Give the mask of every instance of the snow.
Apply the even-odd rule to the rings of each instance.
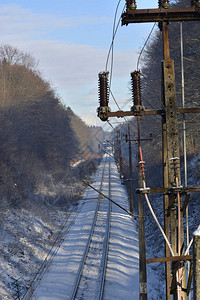
[[[158,228],[150,213],[148,208],[145,202],[145,224],[146,246],[146,255],[147,259],[157,257],[164,257],[165,254],[164,249],[164,241]],[[165,282],[165,263],[152,263],[147,265],[147,278],[148,296],[148,300],[166,299]],[[197,228],[200,223],[199,204],[199,192],[193,192],[190,196],[189,207],[188,205],[189,217],[189,240],[191,240],[194,232]],[[188,186],[200,186],[200,154],[196,154],[192,156],[188,156]],[[162,195],[151,194],[150,196],[151,203],[155,211],[161,225],[164,229],[164,224],[163,199]],[[157,175],[154,170],[150,174],[150,176],[146,177],[147,182],[148,182],[154,186],[156,186]],[[181,170],[182,178],[182,183],[184,180],[184,170],[183,166]],[[186,222],[185,217],[183,220],[185,229],[186,227]],[[192,286],[191,288],[191,300],[193,298]],[[189,254],[192,254],[192,246]]]
[[[198,229],[194,231],[193,235],[196,236],[200,236],[200,229]]]
[[[71,167],[75,168],[76,167],[80,165],[78,164],[82,164],[80,163],[85,162],[85,159],[81,159],[83,160],[80,160],[72,164],[71,163]]]
[[[48,253],[62,226],[66,219],[66,212],[51,210],[49,206],[34,204],[34,210],[23,208],[15,208],[17,209],[6,208],[2,198],[0,214],[1,221],[0,230],[1,239],[0,260],[1,271],[0,272],[0,300],[9,300],[13,299],[10,285],[11,281],[11,277],[18,278],[23,275],[24,284],[28,287]],[[111,224],[112,228],[111,237],[109,248],[109,259],[107,273],[107,280],[105,286],[105,299],[139,299],[138,292],[139,288],[138,277],[138,239],[136,230],[136,226],[132,218],[113,204],[112,209],[112,220]],[[71,215],[68,220],[66,228],[71,227],[57,255],[47,271],[44,278],[50,278],[49,272],[55,269],[55,272],[50,282],[41,280],[41,285],[39,285],[35,292],[41,291],[42,284],[47,290],[49,286],[57,286],[57,296],[44,296],[44,299],[68,299],[64,293],[66,287],[68,294],[73,284],[80,259],[81,253],[86,242],[91,220],[96,204],[95,200],[87,199],[97,197],[93,190],[87,189],[84,195],[84,200],[80,202],[76,209],[82,208],[80,215],[71,209]],[[164,299],[165,295],[165,275],[163,263],[147,264],[148,300],[160,299]],[[164,241],[157,227],[148,210],[146,208],[145,215],[147,258],[160,257],[164,256]],[[199,203],[199,193],[192,193],[189,205],[189,213],[190,239],[193,237],[192,233],[199,234],[199,229],[196,233],[197,226],[200,224]],[[113,189],[111,198],[128,209],[127,196],[123,186],[120,183],[119,176],[113,161],[112,163],[113,181],[112,185]],[[195,186],[200,185],[200,173],[199,171],[200,155],[196,155],[188,163],[188,186]],[[162,196],[155,195],[151,195],[151,201],[161,224],[163,225],[163,219]],[[98,189],[99,185],[98,183],[101,166],[100,166],[96,175],[92,179],[92,185]],[[55,282],[60,271],[60,285]],[[62,284],[61,280],[66,276],[68,276],[66,281]],[[41,294],[38,298],[35,295],[35,299],[43,299]],[[59,262],[58,266],[55,265],[56,260]],[[51,263],[51,256],[47,262]],[[60,242],[64,239],[61,235]],[[66,257],[68,261],[66,266]]]
[[[23,276],[22,280],[25,287],[28,286],[30,282],[37,272],[42,262],[51,248],[63,222],[66,218],[66,213],[59,211],[53,211],[49,209],[40,213],[40,218],[38,211],[23,208],[9,209],[4,208],[0,212],[1,223],[0,228],[1,241],[0,260],[1,271],[0,272],[0,299],[3,300],[13,299],[13,292],[11,288],[11,283],[13,282],[13,278],[17,279]],[[48,218],[46,217],[48,213]]]
[[[73,285],[85,246],[87,242],[90,229],[93,219],[94,212],[98,201],[87,201],[87,199],[97,197],[97,193],[89,188],[84,193],[83,200],[79,201],[82,208],[75,220],[68,233],[65,237],[59,249],[50,266],[42,278],[38,282],[38,286],[33,293],[32,297],[26,299],[54,300],[69,299],[73,289]],[[125,212],[115,205],[112,205],[111,225],[111,229],[105,287],[104,294],[104,299],[139,299],[139,265],[138,242],[138,235],[135,220]],[[111,162],[113,180],[111,185],[112,191],[111,198],[119,204],[128,209],[128,198],[125,189],[122,185],[113,159],[109,158]],[[102,167],[102,163],[93,179],[93,186],[98,189]],[[91,268],[90,275],[96,283],[96,274],[95,268]],[[88,299],[94,299],[91,294]],[[38,225],[38,231],[40,226]]]

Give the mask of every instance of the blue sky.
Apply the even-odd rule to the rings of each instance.
[[[0,36],[1,44],[10,44],[33,55],[39,62],[39,68],[42,72],[44,78],[50,82],[57,92],[64,104],[71,107],[75,113],[82,117],[89,124],[101,124],[96,116],[96,109],[98,105],[97,85],[98,73],[105,70],[106,57],[111,42],[113,19],[118,0],[103,0],[99,1],[85,0],[83,1],[55,0],[31,0],[27,1],[19,0],[7,0],[0,2]],[[121,106],[131,97],[128,86],[130,80],[129,75],[135,68],[139,50],[140,50],[151,28],[152,24],[132,24],[128,26],[120,26],[115,41],[113,78],[112,85],[112,89],[115,96]],[[150,2],[146,0],[137,1],[138,8],[156,8],[158,2],[154,0]],[[125,4],[125,0],[121,0],[117,21]],[[112,111],[116,110],[115,104],[110,100],[110,104]]]

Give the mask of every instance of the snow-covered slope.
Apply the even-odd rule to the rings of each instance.
[[[66,216],[66,214],[62,212],[55,212],[48,210],[50,219],[49,220],[44,218],[38,217],[36,212],[25,209],[13,209],[9,210],[1,211],[0,215],[1,219],[0,231],[1,241],[1,247],[0,264],[1,268],[0,275],[0,300],[13,299],[13,293],[11,289],[12,278],[16,279],[23,276],[22,280],[24,285],[27,286],[39,268],[42,262],[45,258],[55,239]]]

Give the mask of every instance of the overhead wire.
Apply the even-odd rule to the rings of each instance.
[[[109,92],[113,99],[115,103],[119,110],[121,110],[119,105],[111,90],[112,77],[113,71],[114,50],[114,42],[115,38],[119,25],[121,18],[121,16],[117,24],[117,25],[115,29],[117,14],[121,0],[119,0],[116,8],[115,13],[113,27],[113,34],[111,44],[108,53],[106,63],[106,72],[108,68],[108,63],[110,55],[111,52],[111,66],[110,77]],[[148,36],[140,53],[138,58],[137,65],[137,69],[138,69],[141,56],[152,33],[156,24],[156,22],[155,22]],[[123,117],[125,121],[125,122],[129,124],[125,117]],[[148,103],[150,106],[152,109],[152,105]],[[125,5],[124,5],[123,10],[124,12],[125,6]],[[134,135],[135,135],[133,132],[131,133]],[[154,117],[156,117],[155,115]]]
[[[121,0],[119,0],[117,5],[116,7],[114,19],[113,28],[113,32],[111,44],[108,53],[106,63],[106,70],[107,72],[110,54],[111,52],[111,73],[110,71],[111,76],[110,77],[109,92],[113,99],[115,103],[119,110],[121,110],[119,105],[111,90],[111,86],[113,70],[114,52],[114,42],[116,34],[117,33],[121,18],[122,17],[120,17],[116,27],[116,22],[117,14]],[[139,69],[139,65],[142,54],[152,34],[154,29],[157,22],[155,22],[140,52],[137,62],[137,70]],[[129,124],[131,122],[128,122],[124,115],[124,117],[125,123]],[[148,83],[149,83],[148,79],[142,74],[141,74]],[[151,84],[150,85],[151,87],[155,93],[156,94],[157,94]],[[110,125],[114,130],[114,128],[110,122],[107,123]],[[135,135],[135,133],[130,129],[134,137]],[[152,105],[148,102],[148,103],[152,109],[153,109]],[[124,11],[126,5],[124,5],[123,10]],[[153,116],[156,118],[157,118],[157,116]]]
[[[144,193],[146,201],[153,216],[164,238],[170,250],[172,256],[174,256],[174,253],[171,246],[169,241],[165,234],[165,233],[160,224],[154,212],[149,200],[147,193]],[[145,48],[150,37],[151,36],[156,24],[156,22],[155,22],[144,44],[140,52],[137,62],[137,70],[139,70],[139,65],[142,54]],[[111,46],[110,51],[112,51],[111,70],[111,78],[112,80],[113,62],[113,51],[114,39],[116,32],[113,27],[113,37]],[[119,110],[120,110],[120,108],[116,100],[113,95],[114,94],[111,94]],[[145,191],[146,187],[146,183],[144,178],[143,180],[143,188]],[[141,147],[140,149],[140,154],[141,162],[143,162],[142,153]],[[159,96],[159,98],[161,102],[161,104],[165,111],[165,107]],[[148,83],[149,85],[149,82],[146,77],[142,74],[141,74]],[[155,90],[152,86],[150,83],[150,85],[153,91],[157,94]],[[189,247],[188,248],[185,253],[185,256],[189,250]],[[112,125],[108,122],[113,129],[114,129]],[[110,88],[111,86],[111,80],[110,82]],[[119,0],[118,4],[118,6],[120,2]],[[190,244],[189,246],[191,246],[191,242]],[[149,106],[152,107],[152,105]],[[119,22],[118,25],[119,27]],[[108,64],[108,59],[107,62]],[[107,68],[107,63],[106,66]]]
[[[117,101],[114,96],[110,88],[109,90],[111,95],[115,103],[119,110],[121,110],[117,102]]]
[[[148,197],[148,193],[144,193],[145,198],[148,206],[154,219],[158,226],[168,246],[172,256],[174,256],[174,253],[170,244],[170,242],[167,237],[155,214]],[[141,145],[140,144],[140,139],[139,137],[138,143],[138,147],[140,159],[141,168],[143,177],[142,183],[143,181],[143,187],[144,191],[146,189],[145,172],[144,163]],[[152,34],[154,29],[157,22],[155,22],[151,29],[151,30],[140,52],[137,62],[137,71],[139,71],[139,65],[142,54],[148,42],[148,41]],[[148,79],[142,74],[141,74],[148,83],[149,83]],[[139,118],[138,121],[138,133],[140,129],[139,128]],[[150,84],[151,87],[155,93],[156,94],[157,94],[154,89]],[[164,107],[163,103],[161,102],[163,107]]]
[[[108,64],[110,55],[111,53],[111,64],[110,79],[109,88],[109,92],[113,99],[119,111],[121,111],[121,109],[111,89],[112,78],[113,70],[114,52],[114,42],[116,34],[118,30],[121,19],[121,15],[118,22],[116,27],[116,23],[117,15],[118,11],[121,0],[119,0],[116,8],[115,13],[113,27],[113,32],[111,44],[108,53],[106,63],[106,72],[108,69]],[[129,123],[124,115],[123,120],[124,118],[125,122],[129,124]],[[114,128],[110,122],[107,123],[110,125],[114,130]],[[126,5],[125,4],[122,10],[123,12],[124,10]],[[132,134],[134,135],[133,131]]]
[[[165,234],[164,230],[162,228],[154,212],[150,202],[149,199],[148,195],[146,191],[145,192],[146,188],[145,176],[144,176],[143,177],[143,185],[144,195],[148,206],[163,236],[168,246],[172,256],[174,256],[174,255],[170,242]],[[180,204],[179,202],[179,209],[178,210],[179,214],[178,218],[179,222],[178,228],[179,230],[178,234],[179,238],[179,247],[178,254],[180,255],[181,248],[180,245],[180,235],[181,237],[180,228],[181,228],[180,221]],[[139,150],[141,163],[141,167],[143,174],[143,176],[145,172],[144,169],[144,164],[143,159],[142,152],[140,144],[139,145]],[[192,239],[189,244],[187,250],[186,249],[185,255],[187,255],[191,246],[193,239]],[[178,273],[178,283],[181,279],[180,278],[180,273]],[[176,178],[177,188],[178,186],[178,178]],[[180,193],[178,192],[177,193],[179,199],[180,197]],[[137,67],[138,69],[139,62],[139,58],[138,61]],[[141,52],[140,55],[141,57]],[[179,200],[179,201],[180,202],[180,198]]]
[[[139,55],[137,62],[137,71],[139,71],[139,64],[141,56],[144,50],[151,35],[154,29],[157,22],[155,22],[154,25],[153,25],[151,30],[142,48]]]
[[[140,137],[139,137],[138,146],[140,161],[141,168],[142,174],[143,179],[142,179],[144,194],[147,204],[152,215],[160,230],[168,246],[172,256],[174,256],[174,253],[171,246],[169,241],[156,216],[149,200],[147,192],[145,192],[146,188],[145,174],[145,170],[143,156],[142,149],[140,143]],[[139,126],[139,118],[138,121],[138,132],[140,131]],[[139,132],[138,135],[139,136]]]
[[[118,132],[110,122],[108,119],[107,122],[111,127],[114,131]]]
[[[145,192],[145,197],[150,210],[161,232],[169,248],[172,255],[173,257],[174,255],[174,253],[171,247],[170,243],[165,234],[154,212],[151,205],[147,195]],[[141,57],[142,54],[153,31],[155,27],[156,23],[157,22],[155,22],[148,36],[140,53],[138,58],[137,65],[137,71],[139,68],[139,64]],[[111,68],[113,68],[113,49],[114,39],[117,31],[114,31],[114,27],[113,30],[113,37],[110,49],[109,50],[109,54],[112,48],[112,55]],[[112,91],[111,94],[119,110],[120,110],[120,108],[115,98],[114,97]],[[146,184],[144,180],[143,181],[143,186],[144,190],[146,188]],[[107,121],[110,126],[116,131],[115,129],[109,121]],[[106,67],[107,69],[108,60],[107,58]],[[144,79],[145,79],[148,81],[145,77],[143,74]],[[124,117],[126,124],[127,122],[127,121]],[[141,161],[143,161],[143,159],[141,156]],[[154,88],[152,88],[155,93],[156,95]],[[140,152],[140,155],[142,155],[142,152]],[[118,6],[120,2],[119,0],[118,4]],[[150,107],[152,107],[151,104]],[[164,106],[163,103],[162,105]],[[117,8],[118,10],[118,7]],[[114,23],[115,25],[115,22]],[[118,30],[118,27],[117,28]],[[111,70],[112,72],[112,69]],[[132,133],[132,130],[131,131]],[[139,146],[140,148],[140,145]]]
[[[112,40],[111,43],[107,56],[106,65],[105,69],[107,72],[108,68],[108,64],[111,51],[113,52],[113,50],[114,40],[119,26],[121,19],[121,15],[120,17],[117,24],[116,29],[115,27],[117,15],[118,10],[120,2],[122,1],[120,0],[119,0],[117,5],[116,7],[114,19],[113,26]],[[126,6],[124,6],[123,11],[125,7]]]

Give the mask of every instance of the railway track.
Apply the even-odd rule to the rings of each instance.
[[[112,296],[117,299],[123,299],[124,295],[128,299],[132,299],[133,294],[138,299],[137,266],[138,255],[137,250],[137,235],[132,217],[126,211],[121,209],[121,207],[128,207],[128,202],[126,203],[127,196],[121,183],[114,159],[108,154],[103,157],[102,162],[94,178],[92,185],[96,190],[100,190],[105,197],[95,192],[90,187],[86,190],[80,203],[81,209],[73,225],[65,237],[58,251],[47,269],[44,270],[44,276],[37,276],[37,280],[31,287],[28,299],[38,300],[47,299],[84,299],[108,299]],[[113,204],[106,197],[115,199],[119,206]]]
[[[104,287],[105,282],[109,240],[110,230],[111,202],[106,199],[102,199],[100,194],[99,196],[90,231],[85,249],[80,264],[76,277],[73,290],[70,299],[88,299],[92,294],[94,299],[103,299]],[[110,157],[106,155],[104,166],[102,172],[100,187],[100,191],[104,193],[109,197],[111,197],[111,180],[110,161]]]

